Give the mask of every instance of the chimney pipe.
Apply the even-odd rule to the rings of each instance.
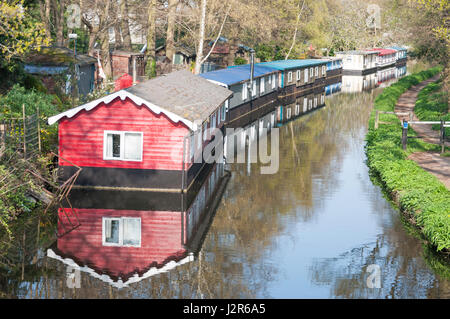
[[[255,51],[254,49],[250,49],[251,58],[250,73],[250,90],[253,90],[254,74],[254,65],[255,55]]]

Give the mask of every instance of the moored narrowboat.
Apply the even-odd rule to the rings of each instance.
[[[407,48],[399,46],[392,46],[387,48],[390,49],[396,50],[396,64],[397,66],[401,66],[406,65],[407,59]]]
[[[279,104],[284,105],[295,103],[297,97],[307,95],[313,93],[320,93],[324,91],[325,83],[327,74],[326,67],[327,61],[319,59],[306,59],[302,60],[290,60],[266,62],[259,63],[259,65],[276,69],[280,71],[281,81],[280,87]]]
[[[370,49],[370,51],[378,52],[377,53],[377,70],[392,67],[395,65],[396,61],[396,57],[397,51],[393,49],[375,48],[374,49]]]
[[[343,64],[343,75],[354,75],[359,76],[368,74],[373,73],[377,71],[377,58],[378,52],[371,50],[353,50],[351,51],[344,51],[335,53],[337,58],[342,58]]]
[[[225,87],[232,91],[233,95],[227,103],[227,111],[226,126],[233,128],[241,128],[256,120],[262,116],[273,111],[277,102],[280,84],[280,72],[273,68],[258,65],[254,65],[254,78],[251,85],[251,65],[241,65],[224,69],[200,74],[199,76],[221,86]]]

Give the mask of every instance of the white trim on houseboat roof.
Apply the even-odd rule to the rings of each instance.
[[[160,268],[152,267],[140,277],[137,273],[132,276],[124,283],[121,279],[114,281],[109,275],[105,274],[100,275],[93,269],[87,266],[82,267],[73,260],[69,258],[63,258],[55,253],[52,249],[47,249],[47,256],[54,259],[58,260],[64,264],[73,268],[74,269],[85,272],[89,274],[93,277],[101,280],[107,283],[116,288],[120,289],[129,286],[130,284],[138,282],[155,275],[163,273],[186,263],[191,262],[195,259],[192,253],[189,253],[188,256],[178,261],[179,262],[171,261]]]
[[[161,107],[151,103],[125,90],[119,91],[99,99],[95,100],[83,105],[74,108],[54,116],[53,116],[48,119],[48,124],[51,125],[57,122],[64,117],[71,118],[77,114],[82,110],[89,111],[93,109],[102,103],[108,104],[118,97],[123,101],[127,98],[131,99],[135,103],[139,106],[145,105],[148,108],[153,112],[158,115],[161,113],[165,114],[169,119],[176,123],[181,122],[185,124],[188,128],[194,131],[198,128],[196,124],[169,111]]]

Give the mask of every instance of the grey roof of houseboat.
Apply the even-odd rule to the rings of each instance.
[[[232,92],[225,88],[214,84],[185,70],[181,70],[149,80],[126,89],[129,92],[143,99],[161,107],[182,117],[190,121],[207,119],[211,113],[233,94]]]
[[[246,81],[250,79],[250,64],[234,66],[228,68],[209,72],[203,73],[198,76],[208,80],[226,85],[227,86]],[[277,72],[277,69],[271,68],[257,64],[255,64],[254,69],[254,77],[256,78],[270,73]]]
[[[298,59],[296,60],[285,60],[266,62],[259,63],[256,65],[263,66],[264,66],[277,69],[278,70],[285,70],[294,68],[305,67],[314,66],[327,63],[324,61],[320,59]]]
[[[197,125],[195,121],[204,121],[223,103],[232,95],[232,91],[220,86],[214,84],[185,70],[181,70],[164,75],[141,83],[124,90],[119,91],[49,118],[48,122],[50,126],[64,117],[71,118],[81,111],[90,111],[102,103],[107,104],[118,98],[122,100],[128,98],[138,105],[144,105],[157,114],[163,113],[170,119],[176,123],[181,122],[187,125],[190,129],[195,130]]]
[[[349,51],[345,51],[335,52],[335,54],[343,54],[359,55],[372,54],[376,54],[377,52],[378,51],[360,50],[351,50]]]

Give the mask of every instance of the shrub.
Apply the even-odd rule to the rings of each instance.
[[[234,63],[236,65],[243,65],[248,63],[247,60],[241,57],[236,57]]]

